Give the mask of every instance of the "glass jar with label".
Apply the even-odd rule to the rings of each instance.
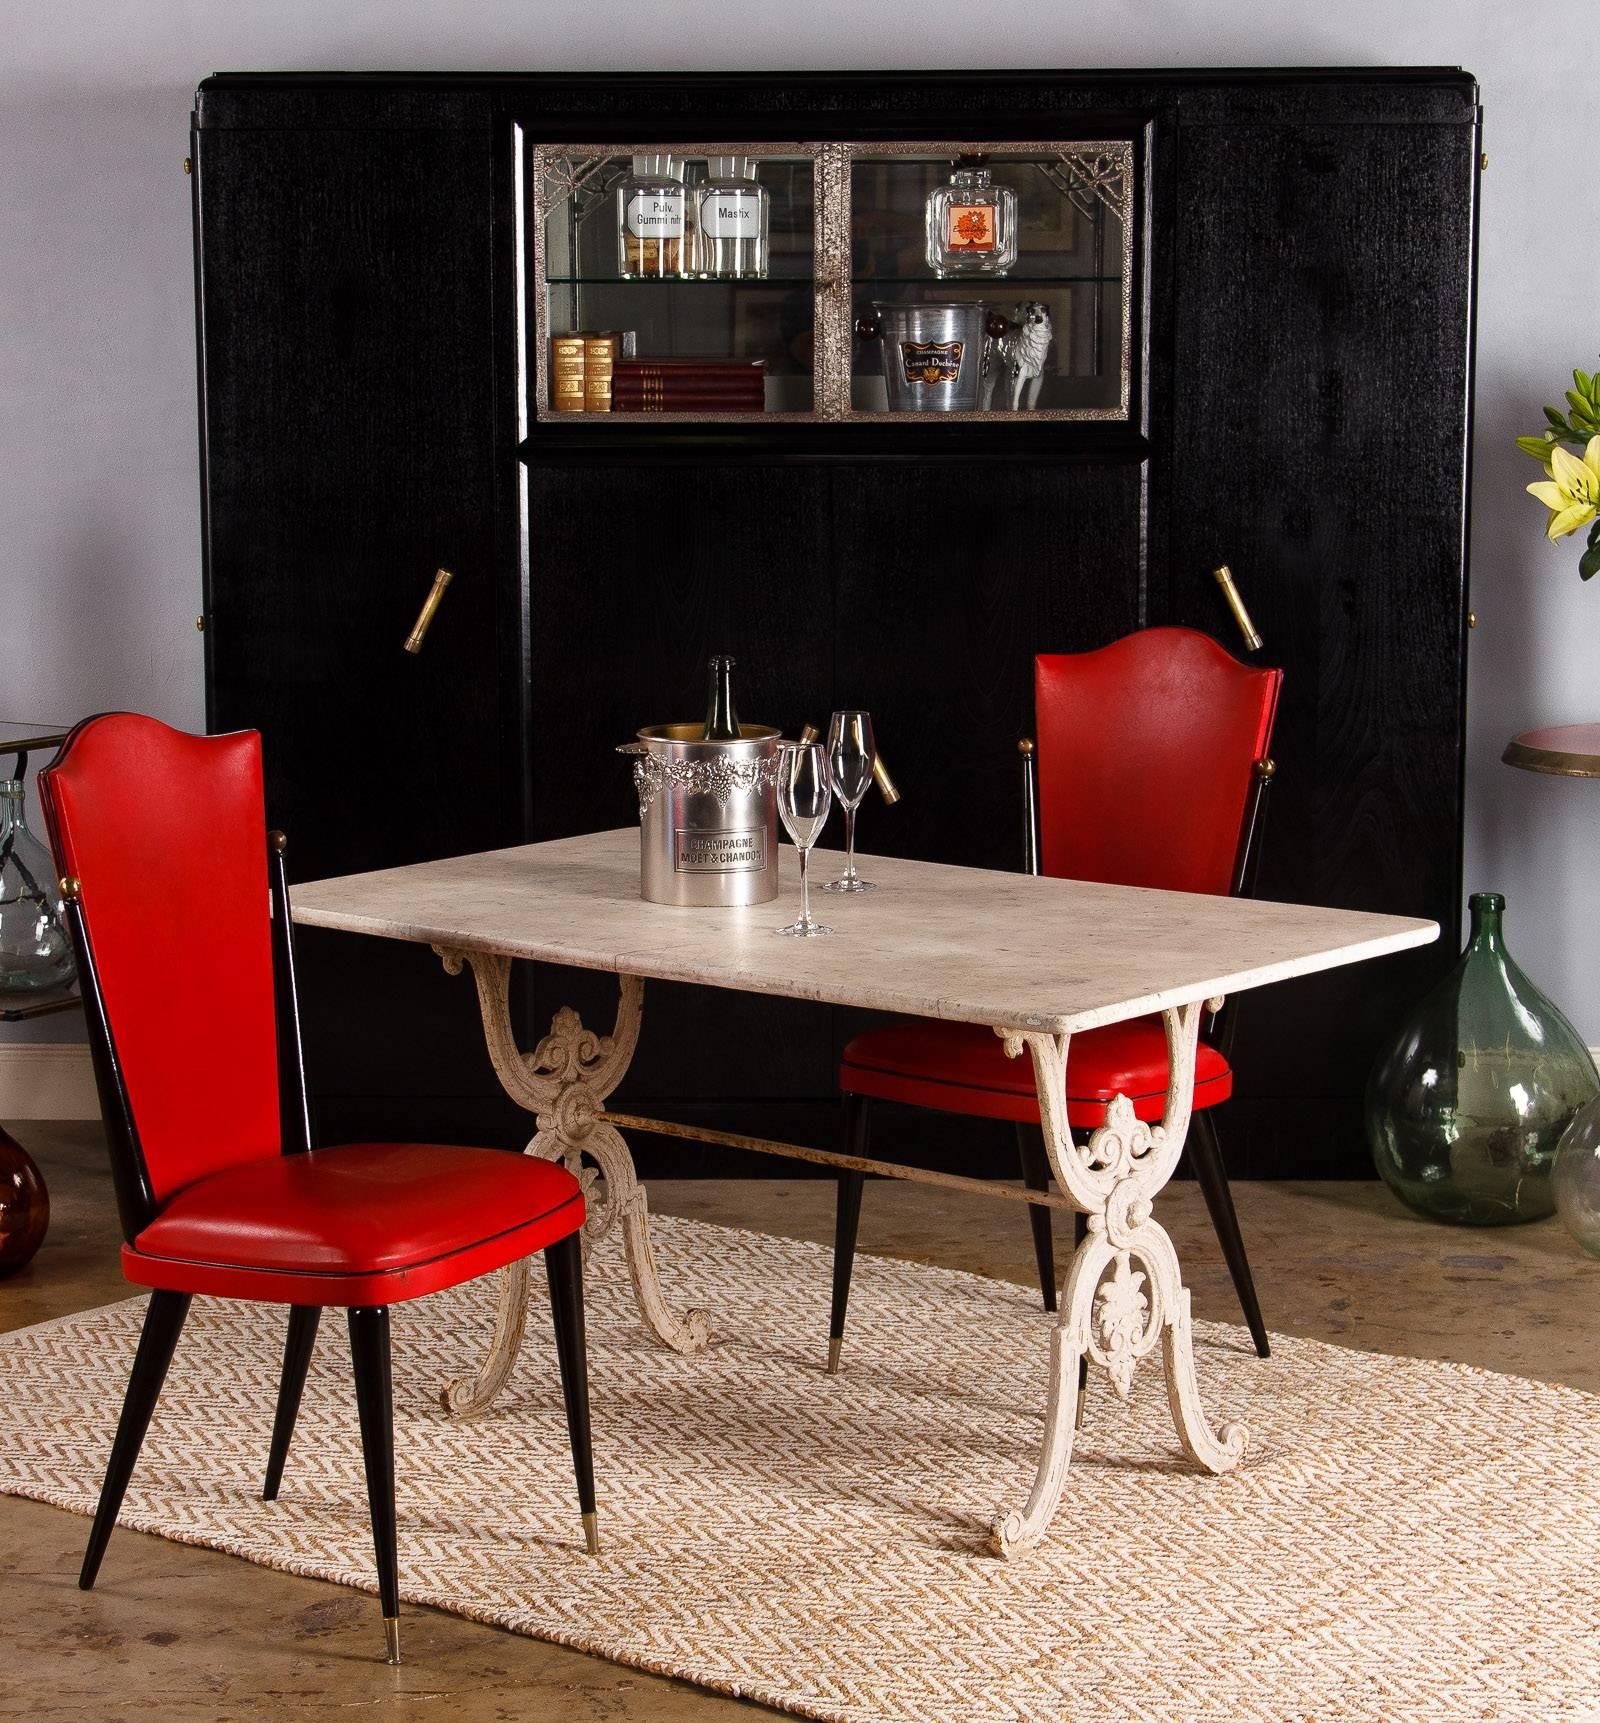
[[[632,173],[618,184],[616,195],[619,251],[618,272],[624,278],[683,278],[694,274],[683,162],[669,154],[633,156]]]
[[[768,266],[769,193],[757,180],[757,163],[754,159],[735,156],[708,157],[709,178],[695,193],[696,273],[705,278],[766,278]]]
[[[1004,276],[1017,259],[1016,194],[1009,186],[993,183],[983,156],[962,156],[950,180],[930,193],[925,206],[926,261],[938,278],[960,275]]]

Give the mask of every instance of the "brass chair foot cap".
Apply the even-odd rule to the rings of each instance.
[[[1077,1394],[1074,1425],[1074,1431],[1081,1431],[1084,1425],[1086,1397],[1086,1390],[1080,1389]]]
[[[828,1356],[827,1373],[834,1376],[839,1373],[842,1348],[842,1337],[830,1338],[828,1349]]]
[[[597,1512],[591,1511],[581,1514],[587,1552],[590,1556],[600,1554],[600,1545],[597,1522]]]
[[[402,1660],[400,1652],[399,1633],[399,1617],[383,1617],[386,1648],[386,1662],[392,1666],[401,1664]]]

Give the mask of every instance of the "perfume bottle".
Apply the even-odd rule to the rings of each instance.
[[[683,183],[684,163],[669,154],[633,156],[632,173],[621,181],[616,190],[619,274],[625,278],[677,278],[693,275],[688,214],[688,194]]]
[[[708,157],[709,178],[695,193],[696,273],[705,278],[766,278],[768,267],[769,193],[758,181],[756,160],[737,156]]]
[[[962,156],[948,182],[928,195],[925,213],[927,265],[940,278],[961,275],[1004,276],[1017,258],[1016,194],[1009,186],[992,184],[985,156]]]

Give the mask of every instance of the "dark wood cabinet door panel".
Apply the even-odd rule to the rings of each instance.
[[[492,146],[489,129],[326,130],[201,128],[196,137],[209,726],[258,729],[263,733],[269,820],[288,831],[291,876],[316,877],[514,842],[520,834],[519,788],[503,767],[520,734],[520,689],[505,687],[497,649],[506,605],[517,603],[516,569],[502,566],[496,524],[515,479],[513,417],[496,436]],[[430,1135],[461,1126],[481,1137],[500,1112],[461,1120],[449,1100],[495,1094],[469,984],[449,981],[427,950],[310,934],[303,941],[302,988],[310,1082],[332,1130],[382,1130],[372,1106],[416,1107],[401,1135]],[[402,650],[438,565],[455,575],[419,655]]]
[[[270,817],[291,833],[290,870],[302,878],[488,846],[515,838],[519,811],[505,802],[499,740],[517,721],[517,698],[502,688],[495,648],[506,571],[497,567],[490,144],[488,132],[307,133],[215,130],[198,134],[210,725],[215,728],[263,730]],[[456,574],[419,655],[401,649],[439,564]]]
[[[705,716],[707,659],[719,651],[733,654],[736,708],[742,721],[775,725],[792,737],[807,719],[826,723],[834,681],[830,474],[818,467],[601,467],[535,464],[529,471],[532,837],[541,840],[638,823],[630,761],[614,751],[646,724],[695,720]],[[817,1095],[832,1090],[828,1012],[792,1001],[663,986],[651,988],[640,1045],[627,1085],[632,1096],[649,1098]],[[540,968],[533,987],[532,1022],[542,1026],[568,994],[594,1000],[598,1021],[609,1021],[614,982]],[[781,867],[790,896],[797,876],[794,853],[786,848]],[[785,915],[782,901],[759,909],[776,928]]]
[[[1209,569],[1230,563],[1265,641],[1260,657],[1287,670],[1273,753],[1278,760],[1258,890],[1265,897],[1430,916],[1445,927],[1440,947],[1285,986],[1243,1004],[1237,1046],[1241,1096],[1355,1099],[1384,1034],[1452,955],[1459,921],[1465,588],[1464,452],[1468,431],[1476,127],[1436,125],[1187,128],[1179,152],[1172,478],[1170,615],[1226,635]],[[1346,1171],[1360,1171],[1365,1156],[1357,1135],[1344,1150]]]
[[[932,468],[844,468],[835,473],[836,565],[833,570],[838,701],[871,709],[878,741],[904,799],[891,809],[869,793],[858,830],[864,850],[1008,871],[1020,867],[1021,821],[1017,740],[1033,731],[1033,658],[1039,652],[1087,650],[1139,627],[1141,612],[1141,466],[1126,464],[1004,467],[966,476]]]

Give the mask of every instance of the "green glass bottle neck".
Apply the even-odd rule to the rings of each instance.
[[[1469,951],[1487,951],[1505,957],[1503,922],[1505,899],[1498,894],[1488,893],[1474,893],[1469,899],[1470,929],[1468,947]]]

